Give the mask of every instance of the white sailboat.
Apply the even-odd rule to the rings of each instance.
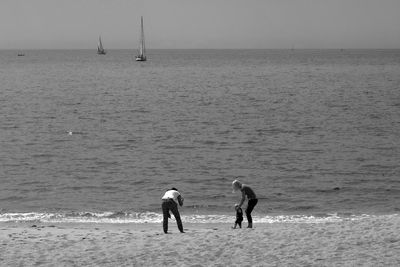
[[[143,25],[143,17],[141,17],[141,33],[139,45],[138,54],[136,57],[136,61],[146,61],[145,48],[144,32]]]
[[[101,55],[105,55],[106,53],[106,51],[103,47],[101,39],[101,36],[99,36],[99,40],[97,48],[97,54]]]

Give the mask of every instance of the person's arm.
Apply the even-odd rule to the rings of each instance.
[[[245,200],[245,194],[243,190],[242,193],[242,198],[238,206],[240,209],[243,204]]]
[[[183,196],[182,198],[180,194],[177,198],[178,200],[179,205],[182,206],[184,201]]]

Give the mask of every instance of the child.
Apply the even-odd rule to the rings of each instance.
[[[240,208],[238,204],[235,204],[236,216],[236,220],[234,226],[231,228],[236,229],[236,228],[238,224],[241,229],[241,224],[243,220],[243,212],[241,208]]]

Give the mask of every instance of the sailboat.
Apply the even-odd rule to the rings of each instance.
[[[145,48],[144,32],[143,25],[143,17],[141,17],[141,33],[140,40],[139,44],[138,55],[136,55],[136,61],[146,61]]]
[[[103,47],[101,39],[101,36],[99,36],[99,40],[97,48],[97,54],[101,55],[105,55],[106,53],[106,51]]]

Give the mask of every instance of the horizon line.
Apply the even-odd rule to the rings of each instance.
[[[400,50],[400,48],[382,48],[377,47],[373,48],[293,48],[237,48],[146,48],[147,51],[156,50],[288,50],[292,51],[301,50]],[[93,48],[0,48],[0,51],[19,51],[23,50],[25,51],[46,50],[97,50]],[[109,48],[105,50],[132,50],[136,51],[138,49],[132,48]]]

